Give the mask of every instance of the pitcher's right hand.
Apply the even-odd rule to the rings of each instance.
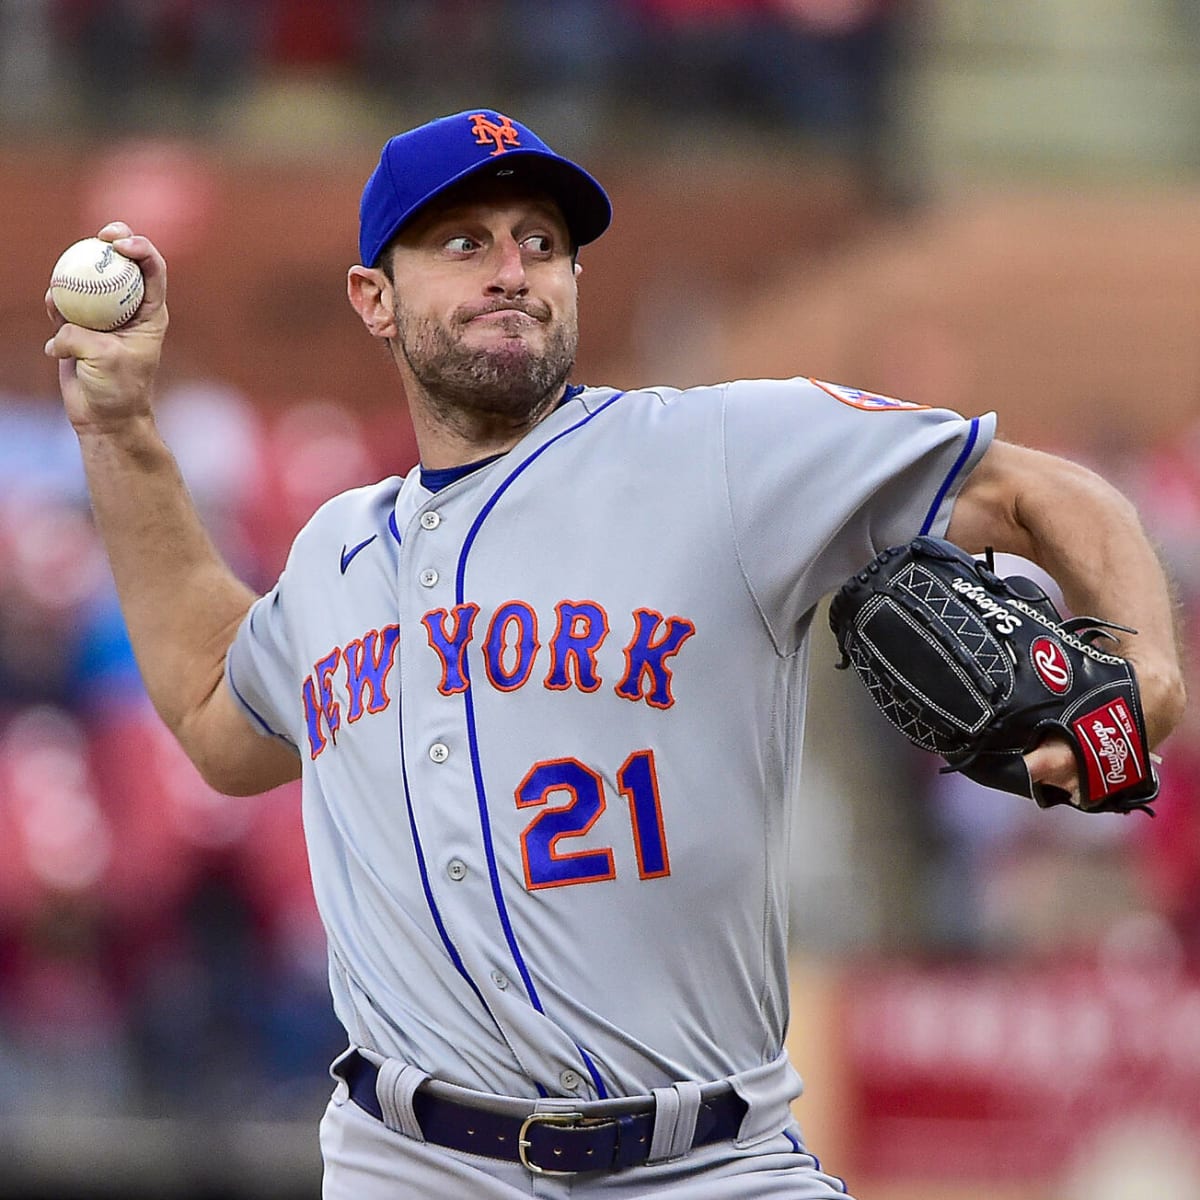
[[[67,415],[78,434],[115,432],[137,417],[151,415],[151,394],[168,322],[166,299],[166,263],[150,239],[137,234],[124,222],[110,222],[97,235],[140,265],[144,280],[144,298],[129,322],[110,332],[93,331],[67,322],[54,304],[49,288],[44,301],[56,333],[45,344],[45,355],[58,360],[60,385]]]

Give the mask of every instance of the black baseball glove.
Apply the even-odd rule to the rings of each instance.
[[[1128,661],[1096,648],[1118,626],[1086,616],[1064,620],[1042,588],[1022,575],[1002,579],[986,564],[943,539],[920,537],[905,546],[887,549],[845,583],[832,599],[829,618],[843,657],[839,667],[853,666],[886,717],[917,746],[945,757],[947,767],[987,786],[1033,798],[1043,808],[1071,802],[1066,790],[1031,783],[1023,756],[1051,732],[1063,735],[1075,751],[1081,784],[1080,808],[1095,812],[1154,811],[1148,806],[1158,793],[1158,781],[1147,743],[1137,681]]]

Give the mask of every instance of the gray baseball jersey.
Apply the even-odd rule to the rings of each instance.
[[[442,486],[419,470],[331,499],[298,535],[278,586],[254,605],[230,652],[227,677],[257,728],[297,746],[303,761],[304,820],[317,902],[327,930],[335,1010],[355,1045],[411,1063],[452,1084],[510,1096],[641,1096],[677,1080],[717,1080],[779,1058],[787,1019],[787,848],[800,765],[808,632],[817,601],[884,546],[945,530],[957,489],[989,444],[995,424],[800,378],[678,390],[577,389],[513,449]]]

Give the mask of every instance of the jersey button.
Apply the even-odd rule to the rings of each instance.
[[[509,981],[506,975],[501,971],[497,969],[491,972],[491,979],[495,986],[500,990],[506,990],[509,985]]]
[[[441,520],[439,512],[430,510],[425,512],[421,515],[420,522],[421,526],[426,530],[435,530],[440,524]]]
[[[421,585],[427,588],[433,587],[438,582],[439,576],[436,570],[432,569],[425,569],[420,573],[419,580]]]
[[[448,758],[450,754],[449,748],[443,743],[438,742],[431,745],[429,749],[429,757],[436,763],[444,763]]]
[[[447,866],[447,875],[454,881],[460,881],[464,879],[468,873],[468,869],[462,861],[457,859],[452,859]]]
[[[573,1092],[581,1086],[582,1080],[579,1074],[573,1070],[567,1069],[562,1072],[559,1078],[561,1086],[565,1091]]]

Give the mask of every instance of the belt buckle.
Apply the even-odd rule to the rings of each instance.
[[[518,1157],[521,1164],[534,1175],[564,1177],[579,1174],[577,1170],[556,1170],[544,1167],[530,1160],[527,1153],[531,1146],[527,1136],[529,1129],[536,1124],[544,1124],[565,1127],[574,1127],[585,1120],[584,1114],[579,1112],[547,1112],[532,1112],[522,1123],[518,1135]]]

